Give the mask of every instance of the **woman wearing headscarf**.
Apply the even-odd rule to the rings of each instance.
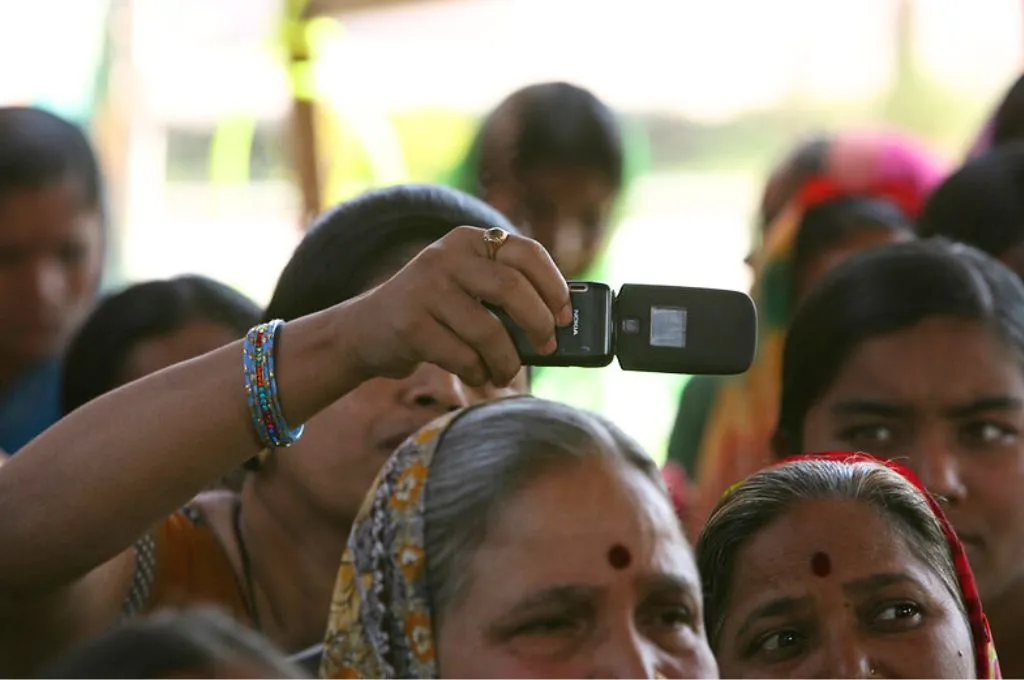
[[[543,677],[717,677],[717,666],[707,646],[701,615],[701,592],[690,549],[680,530],[655,463],[610,421],[564,404],[522,396],[472,407],[438,420],[407,441],[390,459],[367,497],[342,558],[327,631],[321,676],[330,678]]]
[[[760,332],[757,357],[746,375],[721,380],[705,393],[707,414],[703,423],[688,423],[685,427],[700,436],[694,464],[696,486],[691,529],[698,528],[725,488],[763,466],[770,458],[770,444],[778,407],[781,352],[786,330],[796,306],[824,273],[855,252],[889,242],[913,238],[913,224],[928,193],[941,177],[938,162],[914,142],[895,133],[847,133],[821,138],[801,146],[768,181],[761,209],[764,239],[751,257],[754,279],[752,294],[758,307]],[[689,408],[684,393],[683,408]]]
[[[730,488],[716,506],[695,548],[706,594],[705,618],[710,641],[725,677],[799,678],[816,677],[857,678],[862,677],[1001,678],[996,650],[964,547],[939,505],[913,472],[897,463],[858,453],[839,452],[795,457],[757,473]]]

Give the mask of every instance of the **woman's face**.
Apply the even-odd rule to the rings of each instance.
[[[546,247],[564,275],[569,278],[578,277],[592,265],[602,246],[613,204],[618,191],[600,172],[577,169],[552,167],[531,171],[521,182],[503,181],[489,187],[484,197],[487,202],[501,212],[527,235],[537,240]]]
[[[658,674],[666,677],[717,678],[717,668],[703,629],[700,583],[693,558],[667,497],[642,472],[611,461],[592,459],[549,472],[524,488],[505,505],[469,565],[465,590],[443,615],[438,633],[439,669],[442,677],[480,677],[563,678],[567,677],[648,678]]]
[[[356,517],[367,492],[385,462],[404,440],[435,419],[451,411],[485,401],[527,392],[527,380],[525,369],[508,389],[486,385],[478,388],[467,386],[456,376],[430,364],[423,364],[413,374],[401,380],[377,378],[365,382],[308,421],[301,439],[275,461],[274,474],[292,489],[291,497],[312,507],[315,513],[343,528]],[[370,283],[370,287],[380,284],[396,272],[388,271]],[[409,257],[420,251],[414,247]]]
[[[869,506],[853,501],[826,500],[801,503],[754,536],[737,554],[717,647],[717,655],[723,677],[790,678],[832,677],[837,678],[975,678],[971,633],[964,613],[932,567],[916,557],[891,520]]]
[[[983,600],[993,601],[1024,576],[1024,454],[1024,374],[1019,361],[1005,344],[979,324],[950,318],[932,318],[910,328],[868,340],[851,353],[825,395],[808,411],[803,430],[804,451],[859,450],[907,462],[941,501],[967,551]]]
[[[796,301],[800,302],[822,277],[849,257],[867,249],[892,243],[912,240],[913,233],[875,226],[857,229],[841,242],[819,254],[804,265],[796,278]]]

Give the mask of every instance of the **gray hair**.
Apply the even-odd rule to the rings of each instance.
[[[915,556],[933,568],[955,600],[966,620],[966,610],[950,546],[941,525],[923,493],[896,471],[876,462],[804,459],[765,469],[753,475],[719,502],[701,533],[696,546],[696,559],[703,583],[706,627],[712,650],[716,650],[729,600],[737,557],[740,551],[755,535],[801,503],[819,500],[850,500],[865,503],[891,519]]]
[[[564,404],[533,398],[519,398],[494,402],[470,410],[455,421],[444,435],[434,455],[426,488],[424,523],[427,582],[435,624],[438,628],[445,613],[465,591],[469,572],[468,565],[507,500],[532,481],[551,470],[592,458],[612,459],[639,470],[667,496],[666,488],[657,466],[638,444],[603,417]]]

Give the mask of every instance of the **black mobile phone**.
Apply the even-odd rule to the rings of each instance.
[[[743,373],[750,367],[756,350],[757,318],[754,303],[748,295],[738,291],[702,288],[624,284],[616,297],[614,313],[616,326],[616,355],[622,370],[697,375],[726,375]]]
[[[520,327],[503,310],[489,307],[507,327],[524,365],[566,367],[570,366],[591,367],[601,367],[609,365],[615,357],[614,344],[614,324],[613,315],[614,295],[610,287],[603,283],[589,282],[569,282],[569,289],[573,311],[572,322],[569,326],[556,329],[557,350],[548,356],[537,352]]]
[[[723,375],[742,373],[748,369],[756,352],[757,320],[753,301],[743,292],[715,289],[625,284],[616,296],[607,284],[593,282],[569,282],[574,317],[571,325],[557,330],[558,349],[552,355],[539,355],[521,330],[502,310],[491,308],[507,327],[525,365],[599,367],[608,365],[616,357],[623,370],[667,373]]]

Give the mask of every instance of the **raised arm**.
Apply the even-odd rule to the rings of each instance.
[[[187,501],[213,479],[255,455],[260,447],[252,425],[243,389],[242,346],[240,342],[120,388],[75,411],[40,436],[0,468],[0,593],[53,589],[75,579],[129,547],[147,529]],[[463,226],[423,251],[393,278],[368,293],[329,310],[287,324],[281,332],[276,354],[276,378],[286,421],[302,423],[370,377],[405,377],[421,362],[434,363],[462,377],[468,384],[508,384],[521,367],[514,346],[498,320],[480,304],[480,300],[504,307],[541,350],[554,339],[555,320],[566,324],[571,316],[567,286],[549,257],[536,242],[512,236],[491,261],[480,230]]]

